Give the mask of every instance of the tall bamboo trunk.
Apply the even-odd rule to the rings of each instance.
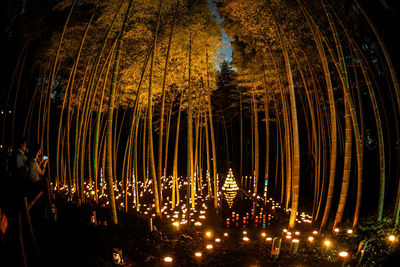
[[[113,139],[112,135],[113,125],[113,113],[114,109],[115,93],[117,85],[117,79],[122,46],[123,44],[123,39],[125,31],[126,24],[130,13],[133,2],[133,0],[130,0],[125,16],[122,26],[121,31],[119,38],[115,55],[114,68],[111,79],[110,97],[108,109],[107,120],[107,130],[106,134],[107,138],[107,157],[106,155],[107,163],[107,180],[109,191],[109,203],[111,211],[113,224],[118,224],[117,212],[116,209],[114,193],[113,172],[112,167],[113,163],[112,158],[113,148],[112,150]]]
[[[149,81],[148,98],[148,114],[147,123],[149,152],[150,166],[150,171],[152,176],[154,189],[154,195],[156,211],[156,215],[160,216],[160,209],[159,190],[156,172],[154,156],[153,141],[153,125],[152,118],[153,120],[152,109],[153,108],[152,101],[153,94],[152,92],[152,88],[153,68],[156,49],[157,40],[160,21],[161,10],[162,4],[162,0],[160,0],[158,10],[157,26],[154,34],[153,47],[153,51],[151,56],[150,67]]]

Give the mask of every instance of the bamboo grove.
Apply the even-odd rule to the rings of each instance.
[[[163,201],[170,197],[173,207],[184,197],[178,188],[178,176],[183,175],[187,181],[186,199],[193,208],[195,196],[206,182],[208,195],[218,210],[217,179],[223,177],[229,166],[241,176],[254,175],[256,183],[253,194],[262,195],[261,185],[269,183],[269,188],[290,213],[289,228],[295,228],[296,216],[303,199],[308,200],[313,219],[323,229],[333,225],[333,229],[345,219],[351,219],[353,228],[357,226],[364,202],[377,203],[374,213],[378,221],[390,212],[394,223],[398,223],[400,207],[399,158],[399,128],[400,92],[395,69],[384,42],[372,20],[357,1],[249,0],[222,0],[215,5],[224,22],[210,9],[211,1],[158,0],[80,1],[57,1],[50,10],[62,18],[62,27],[56,28],[48,35],[28,29],[22,33],[25,43],[16,62],[5,106],[11,112],[3,117],[2,144],[13,143],[17,129],[33,143],[38,143],[46,154],[53,155],[48,171],[56,189],[68,188],[69,198],[84,204],[87,200],[84,190],[87,183],[94,186],[94,202],[98,201],[98,186],[106,181],[113,222],[118,223],[114,188],[121,184],[124,194],[123,210],[128,211],[128,184],[152,181],[156,214],[160,214]],[[220,57],[221,25],[232,40],[233,58],[231,66]],[[173,178],[171,196],[162,191],[164,181],[170,174]],[[39,14],[20,22],[43,23]],[[228,73],[229,95],[224,95],[221,87],[228,86],[222,75]],[[23,87],[34,88],[27,98]],[[136,208],[139,212],[140,197],[136,192]],[[48,37],[38,40],[36,35]]]

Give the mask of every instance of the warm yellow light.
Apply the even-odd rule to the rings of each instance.
[[[309,238],[308,236],[308,241],[311,242],[315,241],[314,240],[314,237],[310,236]]]
[[[393,235],[390,235],[389,237],[389,241],[394,242],[396,239],[397,238]]]
[[[297,239],[293,239],[292,242],[295,243],[299,243],[299,240]]]
[[[325,242],[324,240],[324,245],[327,247],[331,246],[331,241],[327,240]]]
[[[287,234],[286,239],[291,239],[292,238],[289,234],[288,236]]]
[[[297,231],[296,230],[295,235],[300,235],[300,233],[301,232]]]
[[[247,233],[247,231],[243,231],[243,234],[246,235]]]
[[[344,258],[348,256],[348,252],[344,251],[343,251],[339,253],[339,256]]]
[[[206,232],[206,236],[209,237],[211,237],[212,233],[211,235],[211,232],[207,231],[209,232]]]
[[[266,237],[266,233],[264,232],[262,232],[261,235],[262,237]]]
[[[318,233],[318,231],[313,231],[312,233],[315,235],[319,234]]]
[[[224,236],[227,237],[228,235],[228,233],[224,233]]]
[[[352,234],[353,232],[353,230],[352,229],[348,229],[347,232],[347,234]]]
[[[178,227],[179,227],[180,223],[179,225],[179,222],[173,222],[173,226]]]
[[[243,236],[243,241],[248,242],[250,239],[249,238],[245,236],[244,238]]]
[[[206,246],[206,249],[210,250],[213,249],[213,245],[209,244]]]
[[[340,229],[339,231],[339,228],[335,228],[334,231],[335,233],[339,233]]]
[[[217,243],[218,243],[222,240],[220,238],[216,238],[215,241]]]
[[[174,260],[170,257],[168,256],[164,258],[164,261],[167,262],[171,262]]]
[[[266,241],[272,241],[272,237],[268,237],[267,236]]]
[[[200,252],[196,252],[195,255],[197,257],[202,257],[202,253]]]

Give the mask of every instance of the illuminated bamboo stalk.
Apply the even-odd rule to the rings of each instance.
[[[158,162],[157,176],[159,180],[160,197],[162,202],[162,189],[161,184],[162,184],[161,180],[162,174],[162,152],[163,139],[164,121],[165,99],[165,92],[166,82],[168,70],[168,65],[171,43],[171,42],[173,34],[173,30],[178,11],[179,1],[176,1],[176,5],[171,26],[167,48],[165,62],[163,78],[162,86],[161,101],[160,127],[159,137],[158,144]]]
[[[147,109],[148,115],[147,121],[148,135],[149,154],[150,164],[150,172],[153,179],[154,195],[156,211],[156,215],[160,215],[160,203],[159,196],[158,183],[156,175],[156,171],[154,158],[153,141],[152,109],[153,108],[152,101],[153,96],[152,89],[153,67],[154,63],[154,59],[156,51],[156,46],[157,40],[160,21],[161,9],[162,4],[162,0],[160,0],[158,10],[157,26],[154,34],[153,45],[153,51],[151,56],[150,67],[149,81],[148,96],[148,111]]]
[[[384,55],[386,63],[387,63],[392,81],[396,97],[398,109],[400,109],[400,90],[399,85],[394,67],[393,66],[392,62],[386,47],[381,37],[372,21],[358,2],[359,1],[355,0],[355,3],[361,12],[368,23],[375,36]],[[399,220],[400,208],[400,183],[398,183],[398,189],[396,198],[395,207],[392,220],[395,224],[398,224]]]
[[[254,170],[255,172],[255,183],[253,186],[254,188],[253,195],[257,196],[258,187],[259,171],[259,138],[258,119],[258,107],[255,96],[254,92],[254,88],[252,88],[252,92],[254,119],[254,150],[255,156],[254,154],[255,162]]]
[[[217,176],[217,160],[216,149],[214,131],[213,121],[212,117],[211,98],[209,81],[208,66],[209,68],[208,58],[208,54],[206,54],[206,62],[207,70],[206,68],[207,86],[207,93],[208,111],[210,128],[211,140],[212,151],[213,157],[213,174],[214,188],[216,188]],[[217,193],[215,189],[214,192],[214,208],[217,209],[218,207],[218,202]]]
[[[107,133],[106,131],[107,141],[107,180],[109,191],[109,198],[110,208],[112,216],[112,224],[118,224],[117,214],[116,210],[114,192],[113,184],[112,155],[112,140],[113,118],[114,105],[115,97],[115,93],[117,85],[117,78],[119,67],[119,63],[125,30],[126,25],[132,6],[133,0],[130,0],[121,29],[121,33],[119,37],[115,55],[114,67],[111,79],[110,97],[108,109],[107,126]]]
[[[349,108],[347,101],[345,101],[345,147],[344,158],[343,177],[339,202],[335,218],[334,224],[332,229],[335,229],[342,219],[346,202],[349,184],[349,180],[351,171],[351,162],[352,142],[351,119]]]
[[[367,62],[359,47],[357,47],[356,51],[356,56],[360,65],[367,87],[372,105],[375,119],[376,127],[378,138],[379,156],[380,180],[378,204],[377,219],[379,222],[382,218],[384,205],[385,185],[385,154],[383,134],[382,128],[381,117],[374,91],[372,85],[369,75],[363,63],[367,64]],[[352,41],[354,47],[356,47],[355,41]]]
[[[192,99],[191,72],[192,50],[192,33],[190,29],[189,36],[189,52],[188,75],[188,98],[187,121],[187,168],[188,190],[187,192],[188,196],[188,200],[190,197],[191,207],[193,208],[195,207],[194,198],[194,188],[193,165],[193,140],[192,125],[193,121],[192,116]]]
[[[166,138],[164,154],[164,171],[167,176],[168,160],[169,140],[170,132],[171,118],[172,114],[173,100],[175,99],[171,98],[171,101],[168,113],[168,119],[166,133]]]
[[[179,134],[180,126],[181,114],[183,98],[183,88],[182,90],[179,105],[178,111],[177,126],[175,141],[174,155],[173,166],[173,173],[172,194],[172,208],[174,209],[176,204],[178,204],[179,204],[179,196],[178,175],[178,150]],[[176,203],[175,202],[175,197],[176,199]]]

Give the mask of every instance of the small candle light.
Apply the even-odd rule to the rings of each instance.
[[[206,233],[206,237],[210,238],[212,235],[210,231],[207,231]]]
[[[243,236],[243,241],[247,242],[251,240],[246,236],[244,238]]]
[[[299,236],[300,234],[299,230],[298,232],[297,230],[295,233],[296,236]]]
[[[222,240],[219,238],[215,238],[215,242],[218,243]]]
[[[168,256],[166,257],[164,257],[164,262],[171,263],[173,260],[173,258]]]
[[[243,234],[246,235],[247,233],[247,231],[243,231]]]
[[[266,240],[268,242],[272,241],[272,237],[267,237]]]
[[[224,235],[226,237],[228,237],[228,233],[225,232]]]
[[[208,244],[207,246],[206,244],[206,249],[210,250],[213,249],[213,245],[212,244]]]
[[[196,252],[195,255],[195,257],[199,258],[202,257],[202,253],[200,252]]]
[[[344,267],[346,263],[348,256],[348,252],[345,251],[341,251],[339,254],[339,262],[340,262],[342,267]]]
[[[315,235],[319,234],[318,233],[318,231],[313,231],[312,233]]]
[[[262,232],[261,235],[263,238],[266,237],[266,233],[264,232]]]
[[[314,241],[314,237],[310,236],[309,235],[308,240],[309,242],[313,242]]]
[[[327,249],[328,248],[332,245],[331,241],[327,240],[324,241],[324,245]]]
[[[352,233],[353,235],[353,230],[352,229],[348,229],[347,232],[347,234],[351,235]]]
[[[341,231],[340,230],[339,228],[335,228],[334,230],[335,234],[337,234]]]

